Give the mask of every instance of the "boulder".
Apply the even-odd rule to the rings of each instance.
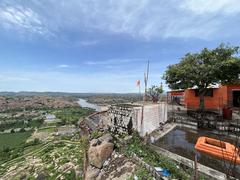
[[[90,146],[96,146],[102,143],[101,142],[101,141],[97,139],[92,139],[90,143]]]
[[[101,167],[102,169],[103,164],[111,155],[113,151],[114,145],[114,144],[109,142],[103,141],[100,145],[96,146],[91,146],[88,151],[88,156],[90,164],[100,169]]]
[[[94,168],[90,166],[87,168],[86,176],[86,180],[95,180],[98,176],[100,172],[100,170],[96,168]]]
[[[96,180],[100,180],[107,179],[103,176],[105,176],[105,172],[103,170],[102,173],[101,171],[96,179]]]
[[[104,135],[99,138],[99,140],[103,142],[104,141],[108,142],[112,142],[113,140],[113,136],[112,138],[111,134],[108,133]]]

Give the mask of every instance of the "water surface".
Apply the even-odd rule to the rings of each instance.
[[[214,138],[219,139],[219,136],[213,134],[209,131],[201,130],[191,130],[184,128],[179,128],[177,127],[166,135],[157,141],[156,141],[155,145],[161,147],[179,155],[185,157],[189,159],[194,160],[195,153],[196,153],[198,158],[198,162],[199,162],[204,165],[212,168],[224,173],[224,169],[226,169],[222,160],[216,159],[216,158],[196,151],[194,147],[197,141],[198,137],[203,136],[211,137]],[[228,142],[232,143],[233,141],[234,140],[226,137],[221,137],[222,140]],[[238,165],[236,171],[237,173],[236,178],[237,176],[240,180],[240,166]]]
[[[94,109],[94,110],[98,112],[101,111],[101,107],[95,104],[93,104],[86,101],[88,100],[82,99],[80,98],[78,101],[78,103],[81,107],[86,108]]]

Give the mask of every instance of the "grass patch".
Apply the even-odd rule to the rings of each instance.
[[[12,118],[13,117],[1,118],[0,116],[0,123],[1,121],[0,127],[0,131],[3,131],[7,129],[25,128],[34,127],[40,127],[43,123],[43,119],[34,117],[35,116],[28,117],[22,116],[24,117]]]
[[[57,128],[55,127],[51,127],[47,128],[43,128],[38,130],[38,132],[52,133],[56,131]]]
[[[38,145],[26,147],[24,150],[23,154],[26,154],[31,152],[37,149],[39,149],[43,147],[45,145],[43,144],[36,144]]]
[[[126,180],[135,180],[134,176],[135,177],[136,175],[137,178],[143,180],[141,179],[148,180],[152,180],[155,178],[151,177],[151,176],[147,170],[143,167],[141,167],[137,169],[134,173],[134,175],[133,175]]]
[[[94,130],[91,134],[91,138],[94,139],[96,139],[102,136],[104,133],[97,130]]]
[[[61,119],[60,125],[70,124],[74,124],[77,123],[80,118],[83,117],[87,116],[94,112],[93,110],[79,107],[68,107],[66,108],[58,109],[51,112],[51,114],[53,114],[55,115],[57,119]]]
[[[27,131],[25,132],[20,132],[12,133],[0,134],[0,142],[1,146],[0,147],[0,151],[2,151],[4,149],[9,148],[11,149],[21,145],[22,143],[23,145],[30,136],[31,136],[32,132],[33,131]]]

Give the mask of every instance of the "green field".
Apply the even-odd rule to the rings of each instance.
[[[56,132],[57,128],[55,127],[46,127],[48,128],[44,128],[38,129],[38,133],[39,132],[51,133]]]
[[[79,107],[67,107],[65,108],[59,109],[51,111],[50,113],[55,115],[57,119],[59,119],[62,121],[58,123],[61,125],[72,124],[73,124],[77,123],[81,117],[84,117],[89,115],[94,112],[93,110],[89,109],[87,109]]]
[[[27,139],[27,138],[31,136],[32,132],[33,131],[30,131],[26,132],[20,132],[12,133],[0,134],[0,151],[1,151],[6,148],[10,148],[11,149],[16,147],[24,143]]]

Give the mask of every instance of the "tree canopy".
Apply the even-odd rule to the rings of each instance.
[[[152,101],[157,102],[159,99],[160,94],[164,93],[163,92],[162,83],[159,87],[155,85],[154,85],[148,89],[147,93],[149,97],[150,96],[152,100]]]
[[[199,89],[200,99],[200,103],[203,107],[205,104],[201,104],[201,100],[204,101],[203,97],[206,92],[206,88],[207,88],[211,85],[219,84],[238,83],[239,79],[240,69],[240,60],[238,56],[239,51],[239,47],[234,47],[222,44],[213,50],[205,48],[198,53],[189,53],[184,56],[178,64],[170,65],[167,69],[163,78],[164,78],[171,89],[182,89],[191,88],[195,87]]]

